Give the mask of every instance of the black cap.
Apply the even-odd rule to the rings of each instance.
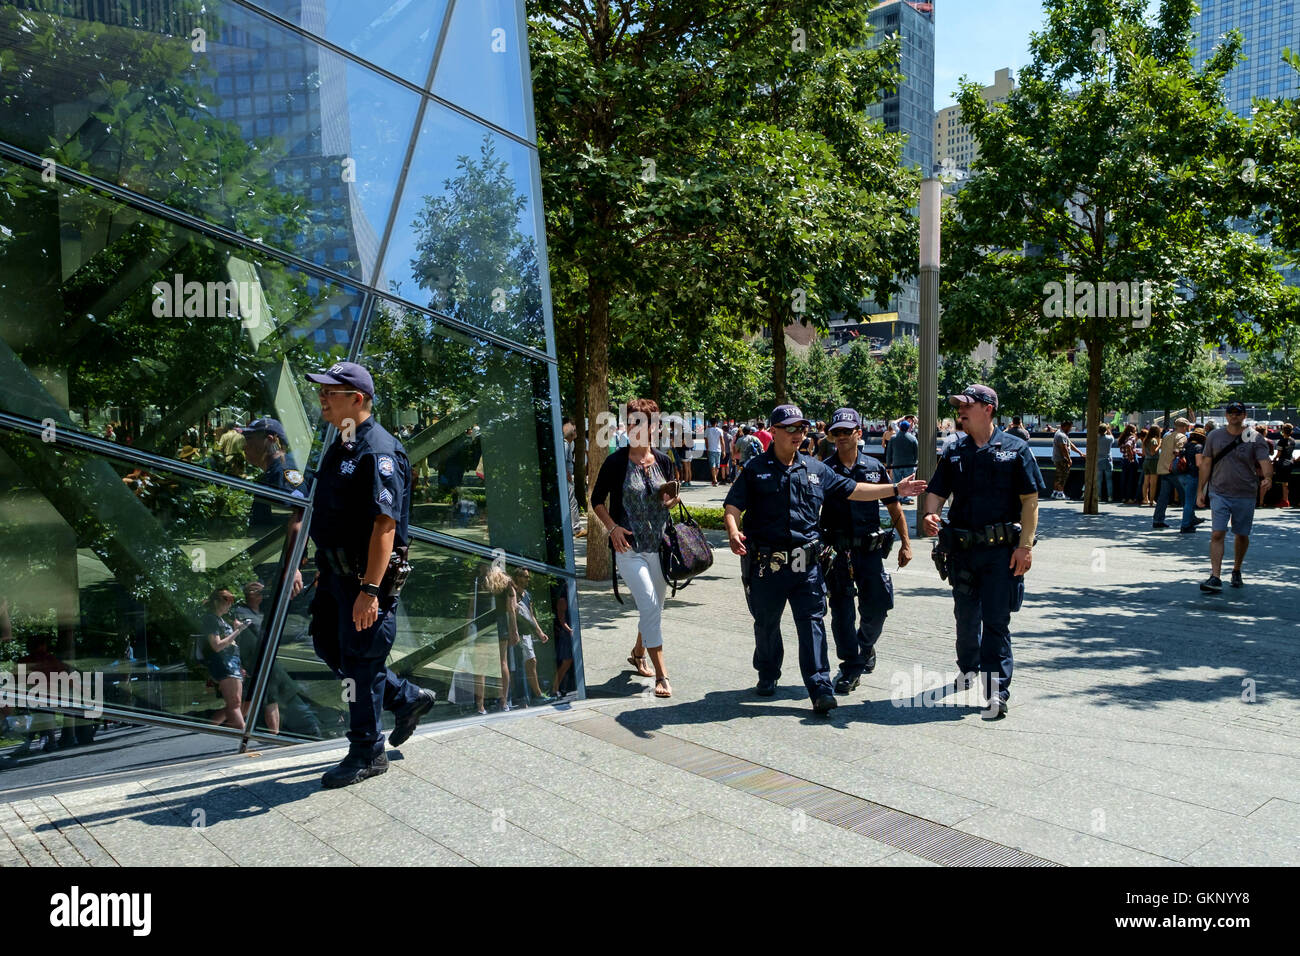
[[[1233,401],[1228,403],[1225,410],[1227,412],[1233,412],[1246,413],[1246,406],[1241,401]]]
[[[847,427],[852,430],[861,429],[861,419],[859,414],[854,408],[844,407],[836,410],[828,427],[828,431],[833,431],[839,427]]]
[[[274,418],[265,417],[257,419],[238,429],[242,434],[259,433],[265,433],[273,435],[279,438],[282,444],[287,444],[287,435],[281,423]]]
[[[774,408],[769,419],[771,426],[780,427],[800,423],[811,426],[811,421],[802,416],[802,413],[798,407],[792,404],[783,404]]]
[[[334,363],[327,371],[307,375],[307,380],[321,384],[339,385],[354,388],[370,398],[374,397],[374,388],[372,376],[366,369],[357,363],[349,362]]]
[[[994,390],[984,385],[977,384],[969,386],[959,395],[949,395],[949,402],[954,406],[977,403],[983,403],[992,406],[995,410],[998,406],[998,396]]]

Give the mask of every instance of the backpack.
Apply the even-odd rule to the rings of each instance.
[[[1197,447],[1189,439],[1181,449],[1176,452],[1170,464],[1171,474],[1178,475],[1190,474],[1194,472],[1193,463],[1188,455]]]

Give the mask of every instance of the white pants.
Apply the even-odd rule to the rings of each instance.
[[[616,552],[615,557],[619,574],[633,598],[639,612],[639,627],[644,648],[657,648],[663,645],[661,622],[662,610],[666,599],[667,583],[663,575],[658,552],[629,552]]]

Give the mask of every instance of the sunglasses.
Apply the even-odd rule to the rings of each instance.
[[[848,437],[852,435],[854,430],[840,428],[842,429],[832,429],[829,433],[832,438]]]
[[[362,394],[359,390],[353,389],[331,389],[323,388],[318,390],[319,397],[326,397],[335,395]]]
[[[780,429],[791,435],[807,433],[807,426],[803,425],[789,425],[787,426],[780,426]]]

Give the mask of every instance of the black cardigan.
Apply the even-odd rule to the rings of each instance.
[[[626,446],[618,449],[606,458],[599,471],[590,499],[591,506],[602,505],[609,499],[608,510],[616,525],[625,526],[626,515],[623,504],[623,487],[629,459],[630,447]],[[666,480],[671,480],[675,472],[671,459],[662,451],[651,448],[654,458]]]

